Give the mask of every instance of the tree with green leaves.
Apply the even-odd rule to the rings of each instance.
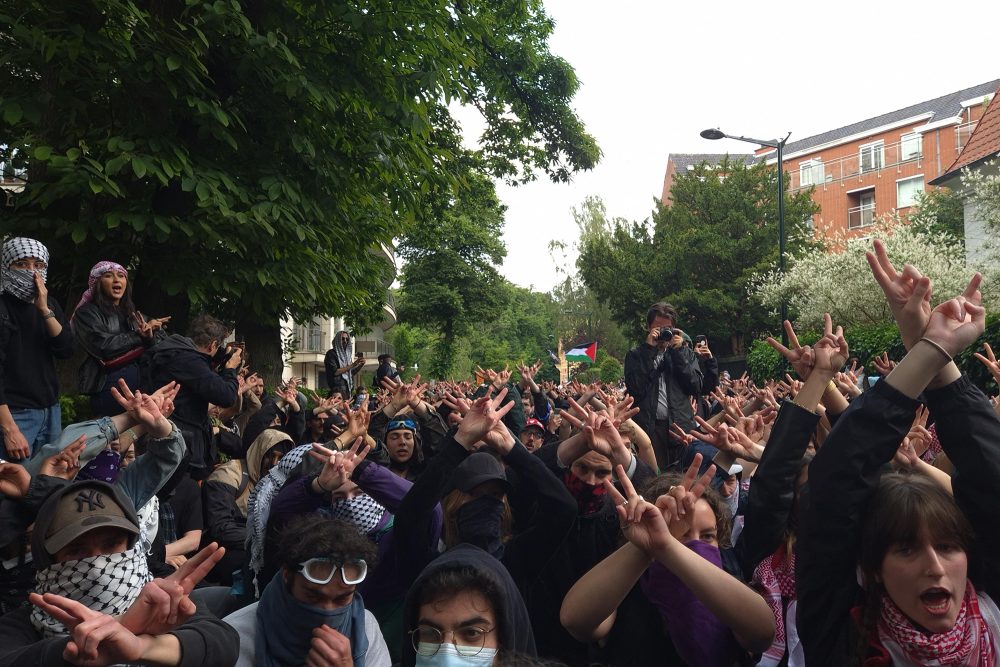
[[[430,0],[226,2],[99,0],[88,2],[26,0],[0,10],[3,57],[0,76],[0,162],[26,171],[26,186],[0,220],[0,231],[39,237],[53,250],[52,284],[71,304],[94,260],[114,259],[135,269],[137,301],[148,311],[173,315],[180,328],[191,311],[204,308],[235,322],[257,366],[273,379],[280,366],[280,320],[289,316],[302,320],[318,315],[344,315],[359,331],[378,318],[389,270],[368,252],[436,219],[427,217],[427,199],[463,190],[467,173],[449,103],[473,104],[487,120],[477,170],[512,181],[528,181],[540,170],[557,182],[596,163],[600,152],[569,105],[578,83],[571,67],[548,50],[553,25],[538,1],[456,2]]]
[[[907,217],[910,224],[928,234],[937,235],[943,232],[951,235],[964,245],[965,232],[964,225],[964,206],[961,196],[948,188],[936,188],[926,192],[917,194],[914,207]]]
[[[637,338],[645,328],[645,313],[649,305],[660,300],[671,302],[682,316],[679,325],[691,335],[705,334],[717,345],[725,342],[734,354],[743,354],[745,338],[761,331],[773,329],[775,319],[754,302],[748,289],[753,275],[778,264],[777,171],[763,162],[748,166],[740,161],[726,158],[716,168],[705,163],[675,178],[669,202],[658,205],[650,224],[616,221],[608,232],[583,241],[577,265],[584,283],[609,305],[613,313]],[[806,220],[818,210],[807,190],[788,196],[785,178],[785,226],[790,250],[809,243]]]

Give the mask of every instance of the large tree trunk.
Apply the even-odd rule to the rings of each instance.
[[[236,338],[246,343],[247,358],[252,372],[258,373],[264,380],[267,386],[273,386],[280,382],[283,366],[280,326],[280,322],[266,323],[251,317],[237,320],[236,327]]]

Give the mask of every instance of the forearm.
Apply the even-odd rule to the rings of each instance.
[[[169,558],[175,556],[188,554],[196,550],[200,543],[202,530],[193,530],[185,533],[183,537],[165,546],[166,557]]]
[[[5,435],[9,432],[11,433],[15,433],[19,432],[19,428],[13,418],[12,414],[9,409],[8,405],[5,403],[0,405],[0,427]]]
[[[941,352],[927,342],[918,341],[890,373],[884,381],[910,399],[915,399],[928,385],[943,386],[959,378],[960,374],[954,363],[947,360]]]
[[[632,420],[630,419],[624,423],[631,426],[630,434],[631,442],[635,447],[637,457],[656,471],[657,467],[654,449],[650,438],[642,428]]]
[[[834,375],[833,371],[823,371],[818,369],[814,369],[809,376],[793,400],[795,404],[811,412],[815,412],[817,407],[826,394],[827,390]]]
[[[164,634],[155,636],[146,636],[148,644],[141,658],[143,664],[155,666],[175,666],[181,664],[183,654],[179,638],[172,634]]]
[[[561,441],[558,446],[557,455],[557,460],[562,467],[568,467],[575,461],[589,451],[586,440],[586,436],[582,431]]]
[[[743,647],[754,652],[764,651],[770,645],[774,635],[774,617],[768,605],[760,595],[726,572],[677,541],[672,539],[665,547],[656,553],[656,559],[679,578],[704,605],[713,614],[730,629]]]
[[[609,633],[612,624],[606,622],[614,613],[651,562],[651,558],[637,547],[630,543],[621,547],[590,570],[573,585],[564,598],[560,612],[560,622],[577,641],[587,642],[599,640]]]

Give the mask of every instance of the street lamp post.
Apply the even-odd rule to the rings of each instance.
[[[777,153],[778,187],[779,254],[779,270],[783,275],[785,271],[785,245],[783,167],[783,149],[790,135],[790,131],[783,139],[763,140],[742,136],[727,135],[717,128],[704,130],[699,134],[702,138],[713,140],[727,138],[768,147],[775,148]],[[780,315],[782,322],[781,330],[783,343],[787,346],[788,340],[783,324],[787,317],[787,306],[783,298],[780,305]]]

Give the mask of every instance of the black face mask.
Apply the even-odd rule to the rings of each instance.
[[[458,510],[456,518],[458,533],[460,541],[479,547],[486,551],[498,559],[502,558],[504,550],[502,539],[502,520],[504,509],[504,501],[486,493],[466,503]]]

